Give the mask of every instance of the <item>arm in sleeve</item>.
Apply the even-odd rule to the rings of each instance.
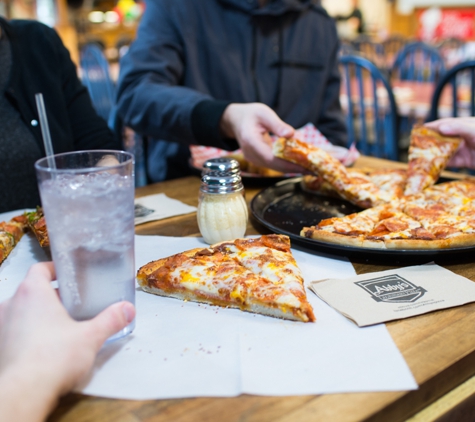
[[[147,7],[139,28],[136,40],[122,60],[117,99],[117,112],[123,123],[139,133],[158,139],[189,144],[198,143],[224,147],[226,142],[219,139],[218,128],[219,119],[227,104],[215,100],[207,95],[182,85],[186,65],[193,67],[193,63],[184,64],[184,49],[181,35],[166,2],[147,2]]]
[[[326,83],[326,87],[323,99],[322,111],[319,117],[317,127],[329,141],[336,145],[347,146],[347,129],[339,98],[340,94],[340,75],[337,56],[338,48],[338,42],[336,42],[331,61],[329,65],[329,71]]]
[[[67,112],[73,136],[74,150],[99,149],[120,149],[120,143],[114,139],[113,135],[106,122],[98,115],[94,109],[87,90],[81,83],[78,78],[75,64],[72,61],[68,51],[55,31],[52,31],[52,41],[56,46],[57,56],[61,69],[60,73],[62,78],[61,82],[67,108]]]

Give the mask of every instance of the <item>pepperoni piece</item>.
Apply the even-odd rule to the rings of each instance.
[[[411,233],[414,238],[426,240],[433,240],[437,238],[430,232],[424,228],[423,227],[419,227],[411,230]]]

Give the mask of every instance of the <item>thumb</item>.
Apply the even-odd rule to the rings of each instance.
[[[264,112],[260,113],[260,117],[261,123],[268,131],[279,137],[283,137],[288,138],[293,136],[295,129],[280,119],[276,113],[270,108],[266,108]]]
[[[129,302],[123,301],[110,306],[104,310],[91,320],[84,323],[89,331],[90,337],[95,344],[97,350],[101,349],[100,348],[107,339],[127,326],[135,317],[135,307]]]
[[[438,128],[441,133],[447,135],[455,134],[459,135],[463,135],[465,131],[462,128],[458,127],[452,123],[442,123]]]
[[[459,120],[450,118],[448,119],[442,119],[432,122],[426,123],[425,126],[438,131],[444,135],[457,135],[470,140],[475,138],[475,126],[472,124],[468,124],[462,120]]]

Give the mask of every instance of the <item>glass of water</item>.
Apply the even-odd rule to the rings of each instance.
[[[79,321],[90,319],[112,304],[124,300],[135,304],[134,225],[134,158],[132,154],[120,151],[96,150],[60,154],[38,160],[35,164],[40,192],[61,299],[72,318]],[[135,319],[124,329],[108,340],[112,340],[125,336],[134,330]]]

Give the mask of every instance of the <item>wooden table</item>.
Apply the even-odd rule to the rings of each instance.
[[[409,366],[420,388],[414,391],[317,395],[319,396],[266,397],[247,395],[231,398],[203,398],[143,401],[114,400],[70,394],[63,398],[48,421],[98,421],[102,422],[175,421],[329,421],[403,421],[426,407],[422,418],[416,416],[415,420],[429,420],[427,414],[445,415],[441,420],[473,420],[475,405],[475,379],[469,380],[475,373],[475,303],[461,307],[440,311],[387,324],[388,330]],[[199,236],[195,213],[137,226],[137,235]],[[196,206],[199,183],[199,177],[189,177],[148,186],[136,190],[138,196],[162,192],[185,203]],[[443,265],[448,269],[475,281],[475,265],[471,263],[453,263]],[[356,166],[400,167],[404,164],[363,157],[357,161]],[[393,267],[361,263],[353,263],[358,274],[389,269]],[[246,187],[246,196],[249,201],[261,188],[257,187]],[[428,406],[452,390],[453,391],[434,406]],[[258,233],[250,222],[247,234]],[[436,409],[449,407],[441,413]],[[461,414],[470,418],[460,419]],[[450,418],[458,414],[456,419]]]

